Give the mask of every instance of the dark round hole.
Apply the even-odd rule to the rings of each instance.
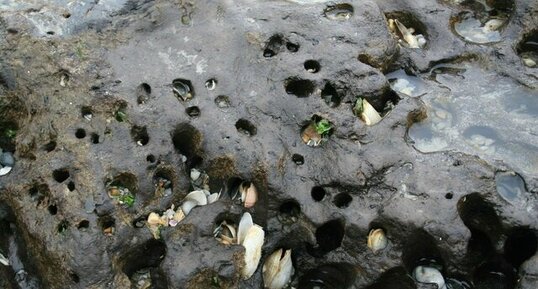
[[[492,205],[485,200],[479,193],[471,193],[460,198],[457,205],[459,215],[466,227],[468,227],[471,232],[478,231],[483,233],[488,236],[493,243],[497,242],[502,233],[502,225],[500,219]]]
[[[9,34],[17,34],[18,32],[18,30],[14,28],[8,28],[7,31]]]
[[[57,145],[56,141],[50,141],[50,142],[44,145],[44,147],[43,147],[45,151],[50,152],[54,151],[54,149],[55,149]]]
[[[75,189],[75,183],[72,181],[70,181],[67,185],[67,186],[70,191],[74,191]]]
[[[146,224],[147,220],[147,216],[142,216],[133,220],[132,223],[133,227],[138,228],[144,228]]]
[[[235,126],[238,131],[248,136],[252,136],[256,135],[257,131],[257,130],[256,126],[249,121],[245,119],[240,119],[236,122]]]
[[[68,12],[66,12],[61,15],[65,18],[66,18],[66,19],[71,17],[71,14]]]
[[[450,200],[451,199],[453,198],[453,193],[450,192],[445,194],[445,198]]]
[[[201,113],[201,111],[197,106],[194,106],[186,108],[186,112],[188,116],[190,116],[192,118],[199,117]]]
[[[70,276],[71,278],[74,283],[78,283],[80,282],[80,278],[79,277],[76,273],[72,272],[71,271]]]
[[[147,156],[146,159],[148,162],[153,163],[156,161],[156,157],[153,155],[151,154]]]
[[[298,51],[300,47],[300,45],[298,44],[293,43],[289,42],[287,42],[286,46],[287,50],[294,53]]]
[[[88,220],[84,220],[80,221],[77,225],[77,229],[80,229],[78,230],[89,228],[89,224],[90,224]]]
[[[263,53],[263,56],[267,58],[269,58],[274,56],[277,54],[274,51],[268,48],[266,48]]]
[[[61,183],[68,179],[70,176],[70,174],[68,170],[66,169],[58,169],[53,171],[53,178],[59,183]]]
[[[91,140],[93,144],[99,144],[100,142],[100,138],[98,134],[96,133],[92,133],[91,136]]]
[[[352,201],[352,196],[347,193],[338,193],[334,198],[333,203],[339,208],[347,208]]]
[[[216,105],[220,108],[226,108],[230,107],[231,102],[230,101],[229,97],[225,95],[219,95],[221,96],[217,96],[214,101]]]
[[[311,195],[314,200],[318,202],[323,200],[326,194],[326,192],[324,188],[319,186],[314,186],[311,191]]]
[[[53,31],[52,31],[45,32],[49,35],[53,35],[56,33]]]
[[[317,243],[320,250],[324,252],[328,252],[336,249],[340,247],[344,236],[345,231],[343,222],[339,220],[331,220],[318,227],[315,234]]]
[[[298,217],[301,211],[300,206],[298,202],[294,200],[289,200],[284,202],[280,205],[279,210],[282,215],[285,215],[291,217]]]
[[[313,82],[309,80],[299,79],[288,79],[285,83],[285,89],[288,94],[292,94],[300,98],[307,97],[311,95],[314,92],[315,86]]]
[[[205,86],[209,91],[210,89],[210,91],[215,89],[217,85],[217,83],[218,83],[216,79],[212,78],[208,80],[207,80],[205,84]]]
[[[131,135],[133,139],[138,145],[143,146],[147,145],[149,141],[149,136],[146,127],[137,126],[133,126],[131,130]]]
[[[150,98],[151,94],[151,87],[150,85],[146,83],[143,83],[139,85],[136,90],[137,96],[137,100],[138,104],[143,104],[147,102]]]
[[[69,226],[69,222],[67,220],[63,220],[58,224],[57,229],[58,233],[62,234],[66,232]]]
[[[326,83],[324,87],[321,92],[321,97],[324,99],[325,103],[331,107],[335,107],[339,106],[341,102],[341,98],[337,91],[336,90],[330,83]]]
[[[311,73],[315,73],[319,72],[319,71],[321,67],[319,63],[320,62],[318,62],[314,60],[307,60],[304,64],[304,69]]]
[[[86,137],[86,131],[83,129],[80,128],[76,130],[75,135],[78,139],[82,139]]]
[[[52,215],[56,215],[58,210],[56,205],[52,204],[54,205],[49,205],[48,208],[49,213]]]
[[[292,157],[292,161],[297,165],[303,165],[304,163],[304,157],[302,155],[298,154],[293,154]]]
[[[114,233],[115,225],[115,219],[112,217],[108,215],[104,215],[106,216],[100,217],[98,220],[98,224],[99,222],[102,232],[106,235],[111,235]]]

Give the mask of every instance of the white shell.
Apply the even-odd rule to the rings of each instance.
[[[242,271],[242,275],[245,280],[249,278],[253,275],[257,268],[261,257],[261,252],[264,240],[264,232],[262,228],[257,225],[252,225],[249,229],[242,244],[245,249],[245,265]]]
[[[245,209],[246,208],[250,208],[254,206],[256,202],[258,197],[258,193],[256,188],[253,183],[250,183],[248,187],[244,186],[246,185],[241,184],[241,200],[243,201]]]
[[[361,115],[361,119],[362,118],[366,125],[374,125],[378,123],[382,119],[378,112],[375,109],[366,99],[363,99],[363,104],[362,102],[363,107],[363,111]]]
[[[181,204],[181,209],[185,215],[188,215],[192,209],[198,205],[195,201],[189,199],[189,200],[184,201],[182,205]]]
[[[201,173],[201,172],[196,169],[191,169],[190,176],[191,180],[194,181],[195,181],[200,177]]]
[[[238,244],[242,244],[248,231],[254,224],[251,216],[250,213],[246,212],[247,213],[244,213],[241,219],[238,227],[237,236],[237,242]]]
[[[436,284],[438,289],[446,289],[446,287],[444,279],[441,273],[436,269],[431,267],[421,266],[417,266],[413,272],[413,276],[417,282],[424,283],[431,283]]]
[[[207,203],[210,204],[215,202],[219,199],[220,195],[220,193],[214,193],[207,196]]]
[[[198,191],[193,191],[188,194],[185,198],[184,201],[192,200],[193,201],[198,205],[202,206],[207,204],[207,197],[205,192],[201,190],[196,190]]]
[[[10,265],[9,261],[5,256],[0,253],[0,263],[6,266],[9,266]]]
[[[291,250],[286,250],[282,257],[283,249],[279,249],[271,254],[266,260],[263,267],[263,276],[264,284],[265,288],[270,289],[281,289],[285,287],[290,281],[294,271],[291,258]]]
[[[2,176],[8,174],[12,169],[12,167],[6,166],[1,168],[0,169],[0,176]]]

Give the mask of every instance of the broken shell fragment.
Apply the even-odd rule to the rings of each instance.
[[[241,200],[244,204],[245,209],[246,208],[250,208],[254,206],[256,202],[258,197],[258,193],[256,188],[252,182],[242,182],[240,186]]]
[[[0,263],[6,266],[9,266],[10,264],[8,259],[1,253],[0,254]]]
[[[367,244],[370,249],[375,253],[381,250],[385,249],[388,244],[388,240],[383,230],[384,229],[372,229],[369,234]]]
[[[414,279],[418,282],[423,283],[436,284],[438,289],[446,289],[446,286],[445,281],[442,275],[439,270],[436,269],[431,267],[421,266],[417,266],[414,271],[413,274]]]
[[[190,176],[191,180],[194,181],[198,180],[201,174],[201,172],[196,169],[192,168],[194,169],[191,169]]]
[[[13,166],[14,166],[15,162],[13,155],[11,152],[3,152],[0,148],[0,176],[2,176],[7,174],[11,171]]]
[[[365,123],[367,125],[374,125],[378,123],[382,118],[378,112],[376,110],[367,100],[362,98],[358,98],[354,107],[354,111],[356,115],[360,117]]]
[[[262,269],[264,284],[265,288],[270,289],[281,289],[285,287],[290,281],[293,274],[294,274],[294,270],[291,258],[291,249],[287,250],[279,249],[271,254],[266,260],[264,264]]]
[[[229,224],[225,221],[223,221],[213,232],[215,238],[221,242],[222,244],[229,245],[234,244],[236,241],[237,233],[235,226]]]
[[[388,26],[390,31],[394,34],[400,39],[400,43],[403,43],[406,47],[415,49],[424,47],[426,43],[425,37],[421,34],[414,35],[415,29],[410,27],[409,29],[397,19],[388,19]]]

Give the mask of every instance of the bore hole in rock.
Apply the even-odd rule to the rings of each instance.
[[[206,89],[210,90],[210,91],[215,89],[217,85],[217,83],[218,83],[216,79],[212,78],[208,80],[205,83],[205,85]]]
[[[52,31],[45,32],[49,35],[53,35],[56,33],[53,31]]]
[[[321,92],[321,96],[324,100],[326,104],[333,108],[339,106],[341,102],[341,98],[337,91],[333,86],[332,84],[328,83],[327,82]]]
[[[147,162],[154,163],[156,161],[156,157],[154,155],[150,154],[151,155],[147,155],[146,160]]]
[[[65,12],[61,15],[65,18],[66,18],[66,19],[71,17],[71,14],[69,12]]]
[[[524,35],[521,41],[517,44],[516,50],[522,61],[525,66],[532,68],[538,67],[538,29],[536,29]]]
[[[463,196],[458,202],[457,207],[459,215],[465,225],[472,233],[475,231],[483,232],[494,243],[499,239],[502,231],[502,225],[496,212],[492,205],[484,200],[482,196],[478,193],[473,193]]]
[[[80,221],[77,225],[77,229],[80,229],[78,230],[89,228],[89,224],[90,224],[88,220],[84,220]]]
[[[138,191],[138,182],[137,177],[133,174],[128,172],[124,172],[117,175],[111,180],[109,179],[105,182],[107,188],[113,187],[124,188],[128,189],[132,194],[136,194]]]
[[[144,146],[148,144],[149,140],[149,137],[146,126],[136,126],[136,125],[132,127],[131,132],[131,136],[133,140],[136,144],[140,146]]]
[[[68,179],[70,176],[68,169],[64,168],[60,169],[57,169],[53,171],[53,177],[56,182],[61,183]]]
[[[9,34],[17,34],[18,32],[18,30],[14,28],[8,28],[7,31]]]
[[[74,191],[75,189],[75,183],[72,181],[70,181],[67,185],[67,186],[69,190],[70,191]]]
[[[173,143],[176,150],[182,155],[186,157],[188,163],[187,168],[190,172],[190,168],[198,166],[203,160],[201,154],[202,134],[195,128],[191,125],[187,123],[182,123],[177,126],[171,134]]]
[[[220,95],[216,97],[214,101],[216,105],[220,108],[226,108],[230,107],[231,103],[229,97],[225,95]]]
[[[65,233],[68,230],[69,226],[69,222],[67,220],[63,220],[58,224],[57,228],[57,232],[60,234],[61,234]]]
[[[159,167],[155,172],[153,179],[153,183],[155,187],[155,194],[158,196],[162,196],[167,197],[172,195],[173,191],[173,181],[175,173],[173,168],[169,167]]]
[[[315,87],[315,85],[312,81],[308,80],[301,79],[295,78],[290,78],[285,81],[285,87],[286,93],[294,95],[300,98],[307,97],[311,95],[314,91]]]
[[[280,216],[281,221],[288,221],[295,222],[299,216],[301,212],[300,204],[297,201],[293,200],[287,200],[281,204],[279,208]]]
[[[338,207],[339,208],[347,208],[350,204],[352,201],[352,197],[350,194],[346,193],[340,193],[335,196],[333,201],[334,205]]]
[[[83,106],[81,109],[81,114],[83,118],[87,120],[91,120],[93,116],[93,112],[91,107],[89,106]]]
[[[402,260],[409,273],[413,272],[417,266],[424,266],[438,268],[444,268],[444,262],[440,251],[437,246],[435,238],[423,229],[415,229],[410,235],[405,242],[402,254]]]
[[[303,156],[299,154],[293,154],[292,157],[292,161],[297,165],[303,165],[305,160]]]
[[[300,46],[299,44],[288,42],[286,45],[287,50],[293,53],[297,52],[299,50]]]
[[[39,207],[43,202],[47,201],[50,195],[50,190],[47,184],[37,184],[37,183],[32,185],[32,186],[29,190],[29,194],[32,200],[37,202]]]
[[[81,139],[85,138],[86,136],[86,131],[83,129],[80,128],[76,130],[75,134],[76,138]]]
[[[115,220],[112,216],[106,215],[98,218],[98,223],[104,235],[110,236],[114,234],[115,228]]]
[[[345,3],[342,3],[338,4],[332,4],[328,6],[324,9],[324,14],[327,19],[334,20],[343,21],[347,20],[353,16],[354,10],[353,6],[349,4]]]
[[[534,256],[537,250],[538,243],[536,233],[532,230],[528,228],[524,227],[518,227],[512,229],[509,233],[504,245],[504,253],[505,257],[516,269],[520,267],[525,261]]]
[[[257,130],[256,126],[249,121],[245,119],[240,119],[236,122],[235,126],[238,131],[239,132],[244,134],[248,136],[252,136],[256,135],[257,131]]]
[[[319,72],[319,71],[321,67],[319,63],[315,60],[307,60],[304,64],[304,66],[305,70],[311,73],[315,73]]]
[[[49,213],[52,215],[56,215],[58,210],[56,205],[52,204],[54,205],[49,205],[48,208]]]
[[[449,200],[453,198],[453,193],[449,193],[451,192],[445,194],[445,198]]]
[[[411,48],[424,48],[427,43],[427,29],[426,25],[419,20],[416,16],[408,12],[403,11],[385,12],[385,16],[388,22],[389,30],[399,41],[400,45]],[[404,38],[403,33],[410,33],[406,38]]]
[[[276,56],[280,51],[282,46],[283,46],[284,42],[283,36],[279,34],[277,34],[270,37],[265,47],[263,52],[263,56],[267,58]]]
[[[326,195],[326,191],[323,187],[319,186],[316,186],[312,188],[311,192],[311,196],[314,200],[318,202],[323,200]]]
[[[137,100],[138,104],[143,104],[147,102],[150,99],[151,95],[151,87],[150,85],[146,83],[142,83],[137,87],[136,92],[137,96]]]
[[[379,276],[370,286],[366,287],[366,289],[413,289],[417,288],[414,280],[410,277],[405,268],[401,267],[395,267],[386,271]],[[431,286],[427,288],[432,288]],[[460,288],[464,289],[465,287]]]
[[[177,78],[179,79],[174,79],[172,82],[172,88],[174,95],[180,99],[180,100],[185,101],[192,99],[195,95],[193,87],[190,80],[183,79]]]
[[[49,142],[43,146],[43,149],[48,152],[50,152],[54,151],[57,145],[56,141],[51,141]]]
[[[100,142],[100,136],[96,133],[92,133],[91,136],[91,140],[93,144],[99,144]]]
[[[80,277],[78,276],[79,275],[73,272],[70,273],[71,280],[75,283],[79,283],[80,281]]]
[[[300,136],[304,144],[305,144],[311,147],[317,147],[322,145],[328,141],[330,137],[334,132],[335,128],[334,124],[327,119],[320,116],[321,115],[314,114],[308,121],[304,121],[300,132]]]
[[[192,118],[199,117],[201,113],[201,111],[198,106],[194,106],[186,108],[186,114],[190,117]]]
[[[236,193],[237,195],[240,186],[244,181],[244,180],[238,177],[233,177],[229,178],[226,184],[226,191],[228,195],[229,195],[231,199],[237,198]]]
[[[344,223],[340,220],[331,220],[318,227],[315,233],[316,240],[320,250],[323,252],[329,252],[336,249],[340,247],[344,236],[345,230]]]
[[[166,253],[166,245],[162,241],[151,239],[144,243],[132,248],[127,252],[120,257],[119,262],[123,272],[130,278],[132,277],[134,273],[140,270],[148,267],[153,268],[158,267],[162,261],[165,257]]]
[[[60,82],[60,86],[65,87],[69,83],[70,75],[68,71],[63,69],[61,70],[60,70],[58,74],[59,74]]]

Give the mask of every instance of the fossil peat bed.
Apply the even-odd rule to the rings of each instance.
[[[347,2],[254,0],[169,0],[52,1],[0,0],[0,149],[15,158],[10,172],[0,177],[0,249],[10,265],[0,264],[0,288],[138,288],[140,272],[146,271],[152,288],[263,288],[262,265],[266,257],[278,248],[291,248],[295,271],[288,288],[437,288],[433,284],[414,282],[412,272],[417,265],[434,262],[451,288],[538,289],[538,256],[536,252],[538,225],[538,67],[538,2],[532,0],[450,1],[414,1],[364,0]],[[211,192],[227,191],[238,179],[251,181],[259,190],[259,200],[248,210],[224,193],[216,203],[194,208],[177,226],[163,229],[159,241],[140,223],[151,211],[160,213],[181,201],[192,188],[189,173],[192,167],[207,173]],[[243,246],[221,244],[212,236],[217,223],[225,219],[235,223],[246,210],[266,232],[261,261],[254,276],[245,281],[239,276]],[[300,135],[309,121],[322,118],[329,121],[332,129],[327,141],[316,147],[306,145]],[[383,117],[379,124],[367,125],[354,114],[353,107],[358,97],[366,99]],[[387,25],[390,18],[422,35],[420,48],[411,48]],[[121,205],[110,198],[106,188],[113,182],[128,188],[135,198],[132,206]],[[375,253],[367,247],[368,232],[381,227],[389,240],[387,247]],[[172,194],[155,194],[155,183],[160,177],[171,181]],[[410,78],[420,83],[423,94],[408,93],[415,88]]]

